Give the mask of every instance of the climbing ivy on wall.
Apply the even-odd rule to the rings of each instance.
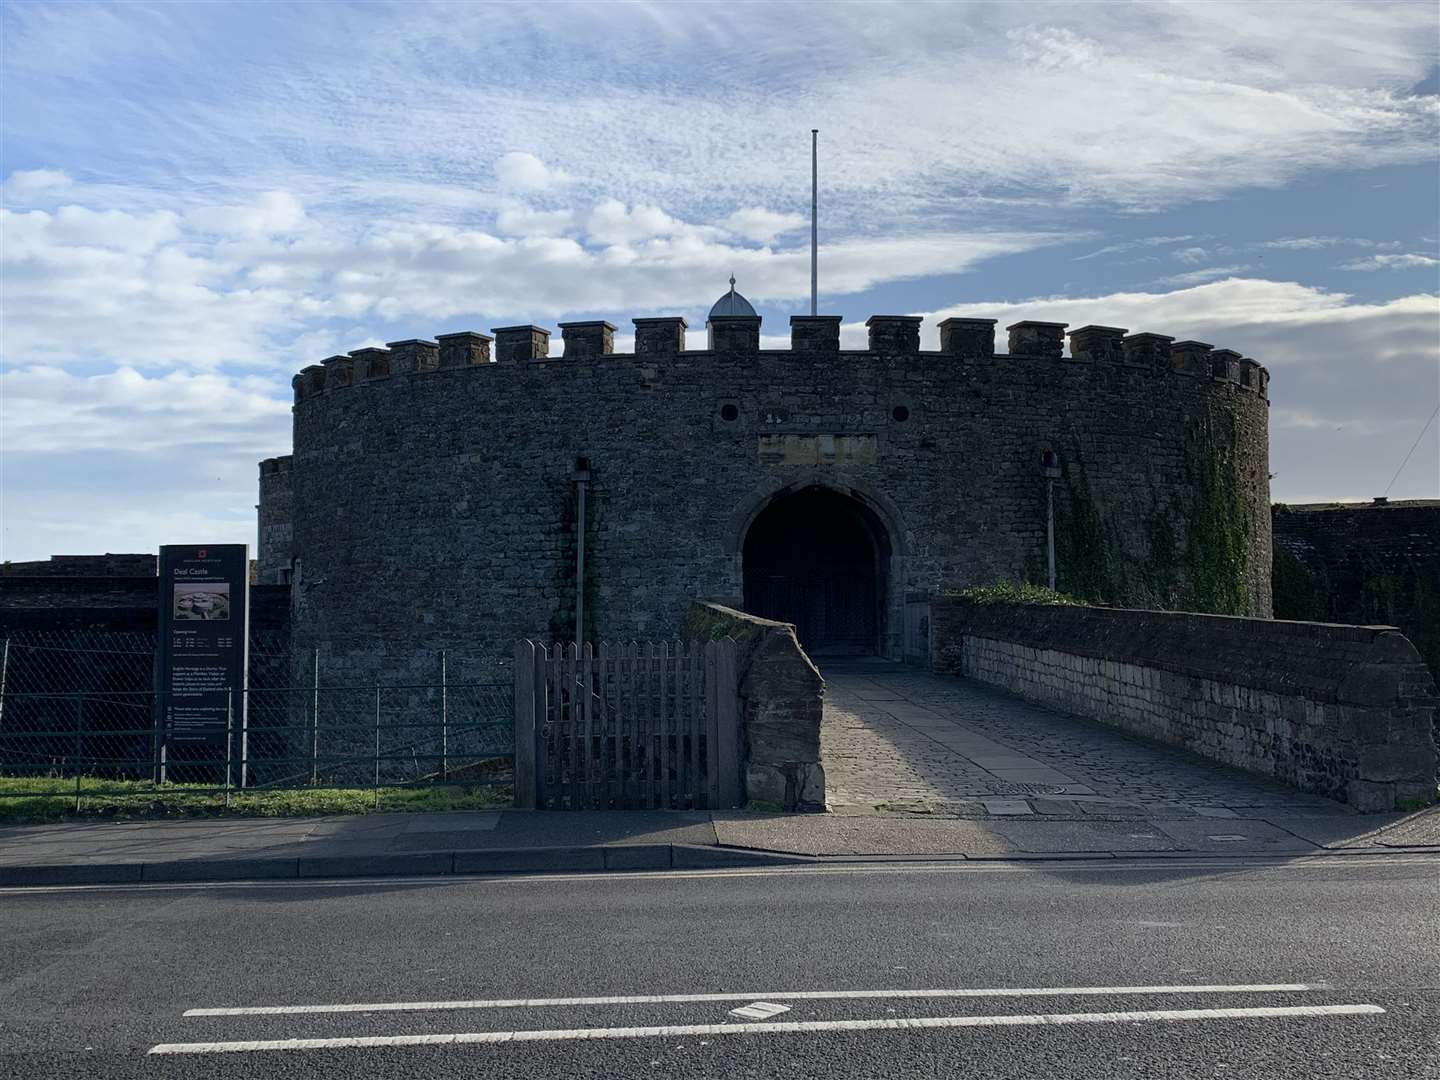
[[[1217,451],[1209,455],[1195,478],[1196,500],[1190,516],[1185,555],[1190,587],[1188,609],[1219,614],[1243,614],[1248,610],[1247,565],[1249,554],[1250,515],[1236,484],[1235,471],[1227,453]]]
[[[1058,587],[1067,594],[1091,603],[1155,607],[1227,614],[1244,614],[1249,610],[1248,567],[1252,515],[1238,486],[1234,464],[1227,452],[1212,452],[1201,466],[1191,466],[1187,480],[1191,496],[1150,512],[1143,535],[1126,544],[1108,528],[1087,480],[1085,464],[1077,447],[1069,447],[1064,460],[1064,476],[1054,491]],[[1039,583],[1044,577],[1031,571],[1026,576]]]

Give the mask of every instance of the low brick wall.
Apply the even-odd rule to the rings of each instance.
[[[934,670],[998,686],[1029,700],[1087,717],[1374,812],[1436,801],[1435,684],[1412,644],[1395,628],[1277,621],[1181,613],[1045,605],[977,604],[946,598],[931,606],[931,663]]]
[[[737,643],[737,663],[744,752],[743,774],[747,801],[779,805],[790,811],[823,811],[825,807],[825,776],[820,760],[820,731],[824,690],[823,678],[800,646],[792,625],[764,619],[718,604],[698,601],[692,603],[682,629],[682,637],[712,640],[731,636]]]

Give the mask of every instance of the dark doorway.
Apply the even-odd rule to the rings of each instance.
[[[760,616],[795,624],[801,645],[813,655],[870,655],[878,652],[885,600],[885,571],[891,554],[885,528],[872,512],[849,496],[817,486],[776,499],[759,514],[746,534],[743,551],[743,579],[746,610]]]

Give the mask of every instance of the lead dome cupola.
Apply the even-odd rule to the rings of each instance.
[[[753,307],[746,298],[735,290],[735,279],[733,275],[729,278],[730,288],[728,292],[720,297],[712,307],[709,313],[709,317],[741,316],[754,317],[756,313]]]

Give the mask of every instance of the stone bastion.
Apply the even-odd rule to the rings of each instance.
[[[293,455],[261,462],[261,581],[291,583],[295,650],[325,649],[335,677],[425,678],[439,648],[505,657],[516,639],[574,639],[577,585],[582,592],[586,640],[672,638],[693,599],[712,600],[793,624],[810,651],[899,656],[906,602],[973,585],[1046,580],[1048,507],[1052,505],[1058,588],[1096,603],[1261,616],[1271,615],[1271,524],[1268,487],[1268,372],[1233,350],[1118,328],[1025,321],[1008,327],[1008,351],[995,353],[995,320],[956,317],[940,322],[940,351],[919,350],[920,317],[872,316],[867,349],[840,349],[840,316],[792,317],[790,350],[761,350],[759,316],[711,313],[705,349],[688,349],[683,318],[636,319],[634,353],[613,353],[614,325],[599,321],[560,323],[564,346],[552,356],[549,331],[532,324],[401,341],[331,357],[295,376]],[[577,582],[577,541],[584,537],[584,580]]]

